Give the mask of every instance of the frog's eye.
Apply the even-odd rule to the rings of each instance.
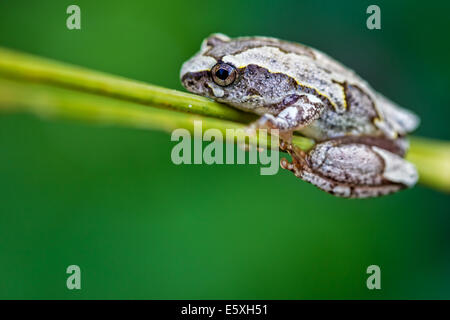
[[[236,68],[226,63],[217,63],[211,70],[212,77],[214,82],[219,85],[222,86],[227,86],[234,82],[237,76],[237,73]]]

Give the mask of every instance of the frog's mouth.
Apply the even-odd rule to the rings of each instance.
[[[181,81],[183,86],[189,91],[196,94],[210,97],[214,97],[213,91],[211,87],[210,87],[208,83],[210,78],[210,72],[205,70],[206,71],[192,72],[188,72],[182,76]]]

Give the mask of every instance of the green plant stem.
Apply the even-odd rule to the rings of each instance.
[[[446,141],[440,141],[418,137],[410,137],[410,148],[406,157],[406,159],[414,163],[418,170],[421,183],[430,187],[448,192],[450,192],[450,143]]]
[[[9,77],[19,78],[41,83],[46,83],[126,100],[157,107],[168,108],[180,111],[208,116],[216,118],[229,120],[241,123],[247,123],[257,118],[253,115],[234,109],[199,96],[127,79],[117,76],[110,75],[80,67],[66,64],[43,58],[6,49],[0,47],[0,74]]]
[[[28,112],[44,117],[72,119],[102,124],[112,124],[135,128],[170,131],[183,127],[194,134],[194,121],[201,120],[204,131],[211,128],[219,129],[225,137],[226,129],[245,129],[247,124],[255,119],[254,115],[243,112],[195,95],[168,89],[57,62],[51,60],[0,48],[0,111],[8,112]],[[433,188],[450,192],[450,143],[421,138],[411,137],[411,146],[407,158],[417,166],[420,176],[420,182]],[[293,143],[306,151],[314,145],[314,140],[295,135]],[[250,144],[257,144],[257,136],[250,136]],[[270,146],[267,141],[259,141],[261,147]],[[240,134],[245,135],[243,130]]]
[[[234,140],[247,138],[249,144],[265,148],[271,147],[269,138],[265,141],[258,141],[258,135],[245,134],[246,125],[240,123],[198,115],[171,111],[109,97],[52,86],[46,84],[32,83],[25,83],[15,80],[0,78],[0,111],[7,112],[28,112],[44,118],[57,118],[70,119],[99,124],[114,125],[142,129],[160,130],[170,133],[177,129],[182,128],[187,130],[193,135],[197,133],[194,129],[194,121],[202,121],[202,130],[217,129],[222,133],[223,137],[227,136],[227,129],[235,129],[236,135],[230,138]],[[294,137],[294,143],[302,149],[308,149],[315,143],[311,140],[301,137]]]

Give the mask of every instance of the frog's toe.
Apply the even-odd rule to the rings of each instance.
[[[282,168],[290,171],[294,173],[295,175],[295,165],[291,162],[289,162],[286,158],[282,158],[280,161],[280,164]]]

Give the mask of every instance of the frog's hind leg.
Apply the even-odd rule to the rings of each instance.
[[[290,145],[283,146],[292,157],[292,164],[285,159],[281,159],[281,166],[291,171],[298,177],[317,186],[323,190],[339,197],[360,198],[374,197],[392,193],[415,184],[418,177],[415,167],[401,157],[384,149],[374,146],[352,142],[353,143],[343,143],[338,140],[331,140],[316,145],[313,149],[306,153],[299,149]]]

